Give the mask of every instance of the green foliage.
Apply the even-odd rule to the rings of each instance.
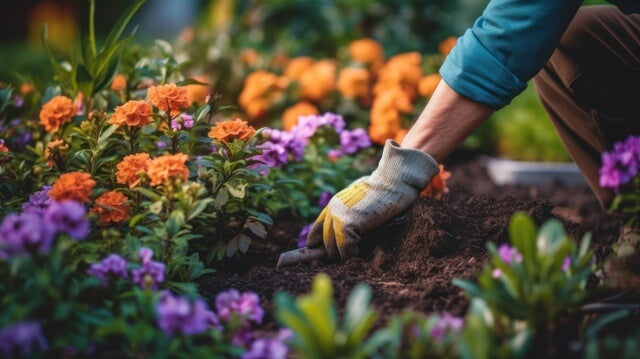
[[[635,317],[631,317],[631,310],[619,310],[604,315],[586,328],[585,333],[586,344],[585,347],[585,358],[591,359],[604,358],[633,358],[637,357],[640,346],[640,328],[637,324],[637,312]],[[624,335],[618,335],[604,334],[608,330],[620,325],[623,320],[633,320],[632,330]]]
[[[278,293],[275,298],[276,307],[275,316],[278,322],[294,331],[294,337],[291,344],[304,358],[363,358],[373,351],[379,343],[371,339],[367,340],[376,318],[376,313],[370,306],[371,290],[367,285],[358,285],[347,298],[343,319],[339,319],[338,312],[333,299],[333,292],[330,278],[325,274],[319,274],[314,280],[312,286],[312,292],[296,299],[285,293]]]

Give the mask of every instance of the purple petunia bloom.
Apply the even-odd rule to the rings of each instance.
[[[602,166],[599,171],[600,175],[600,186],[604,188],[610,188],[618,192],[619,187],[630,182],[638,173],[640,166],[640,136],[630,136],[625,141],[615,143],[612,151],[602,153]]]
[[[437,323],[435,325],[430,333],[431,337],[437,340],[442,340],[448,331],[453,331],[457,332],[461,330],[464,324],[464,320],[460,317],[454,316],[447,312],[444,312]]]
[[[227,291],[219,293],[216,298],[216,307],[219,317],[225,321],[229,321],[233,315],[237,315],[243,317],[257,324],[261,324],[264,313],[264,311],[259,303],[259,298],[256,293],[248,292],[240,294],[235,288]]]
[[[289,350],[284,341],[289,340],[293,334],[289,329],[281,329],[276,338],[263,338],[253,341],[248,351],[242,355],[242,359],[262,359],[266,358],[273,359],[286,359]]]
[[[498,249],[498,254],[500,257],[506,264],[519,263],[522,261],[522,256],[517,250],[517,249],[507,244],[502,244]]]
[[[9,214],[4,218],[0,227],[0,258],[23,254],[27,252],[32,252],[46,253],[50,248],[53,237],[53,233],[47,229],[39,216],[31,213],[24,213],[22,214]]]
[[[166,142],[159,140],[156,143],[156,148],[161,149],[163,149],[167,147],[167,146]]]
[[[178,297],[174,296],[168,291],[163,291],[156,306],[157,320],[158,326],[169,336],[179,333],[187,335],[192,335],[202,333],[212,329],[222,330],[222,328],[215,313],[209,309],[207,305],[202,299],[198,299],[191,301],[185,297]]]
[[[305,226],[304,226],[300,232],[297,241],[298,248],[305,247],[307,242],[307,238],[310,232],[313,227],[314,223],[311,223]]]
[[[333,194],[332,193],[327,191],[323,191],[320,196],[317,203],[318,207],[322,208],[326,207],[333,196]]]
[[[128,278],[127,265],[126,260],[119,255],[114,253],[101,260],[100,262],[91,264],[90,268],[88,269],[87,273],[101,280],[102,284],[106,284],[109,278]]]
[[[165,264],[160,262],[152,261],[153,252],[151,249],[143,247],[139,251],[138,255],[141,260],[141,266],[138,268],[131,271],[133,281],[140,286],[147,289],[157,289],[158,285],[164,281],[165,275]]]
[[[52,187],[45,185],[40,191],[36,192],[29,196],[29,201],[22,204],[22,211],[25,213],[30,213],[38,215],[43,215],[49,207],[52,202],[48,194]]]
[[[297,125],[292,128],[290,132],[294,134],[297,137],[305,140],[311,138],[319,128],[326,126],[330,127],[338,133],[342,132],[346,126],[343,116],[328,112],[327,113],[320,115],[299,116]]]
[[[20,356],[27,357],[36,352],[43,351],[48,349],[48,344],[41,327],[40,323],[33,321],[22,321],[0,329],[0,353],[7,357]]]
[[[86,216],[86,208],[81,204],[74,201],[68,201],[58,202],[52,201],[48,208],[44,214],[44,222],[47,227],[52,229],[54,233],[62,232],[77,240],[84,240],[90,231],[90,223]]]
[[[175,131],[180,130],[183,128],[188,129],[192,128],[194,124],[194,117],[191,115],[184,113],[174,117],[171,121],[171,129]]]
[[[340,142],[343,154],[352,154],[358,151],[358,150],[367,148],[371,146],[371,142],[369,137],[367,133],[364,129],[359,128],[351,131],[344,131],[340,133]]]

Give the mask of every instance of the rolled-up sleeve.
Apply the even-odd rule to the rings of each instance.
[[[440,73],[444,81],[459,94],[497,109],[504,107],[516,96],[526,88],[526,84],[542,67],[546,63],[556,47],[562,35],[575,15],[581,4],[582,0],[492,0],[472,28],[468,29],[451,52],[440,69]]]

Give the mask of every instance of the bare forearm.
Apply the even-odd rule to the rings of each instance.
[[[425,108],[402,142],[401,146],[407,148],[416,148],[428,153],[439,162],[443,161],[459,144],[481,125],[482,125],[493,112],[492,108],[459,95],[447,85],[444,81],[440,81],[439,85]]]

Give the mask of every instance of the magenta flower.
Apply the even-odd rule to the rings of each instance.
[[[602,153],[602,166],[600,170],[600,186],[604,188],[610,188],[618,192],[619,187],[630,182],[638,174],[638,170],[640,166],[640,136],[629,136],[625,141],[615,143],[612,151]]]
[[[168,291],[163,291],[156,306],[157,320],[158,326],[169,336],[179,333],[187,335],[192,335],[202,333],[212,329],[222,330],[218,318],[214,312],[209,309],[207,305],[202,299],[198,299],[191,301],[185,297],[178,297],[174,296]]]
[[[509,265],[513,263],[518,263],[522,262],[522,256],[517,250],[517,249],[507,244],[502,244],[498,249],[498,254],[502,261]]]
[[[327,127],[331,128],[338,133],[342,132],[346,126],[343,116],[328,112],[324,114],[320,115],[299,116],[297,125],[293,127],[290,131],[292,133],[298,138],[306,140],[314,136],[317,130],[323,127]]]
[[[22,321],[0,329],[0,353],[7,357],[16,357],[14,356],[29,357],[32,353],[43,351],[48,349],[48,344],[41,327],[40,323],[33,321]]]
[[[369,137],[367,133],[364,129],[359,128],[351,131],[344,131],[340,133],[340,142],[343,154],[352,154],[357,152],[358,150],[367,148],[371,146],[371,142]]]
[[[447,312],[444,312],[440,318],[440,319],[435,325],[430,333],[431,337],[437,340],[443,340],[446,333],[450,331],[459,332],[462,328],[464,324],[464,320],[460,317],[454,316]]]
[[[281,329],[275,338],[264,338],[258,339],[252,342],[249,350],[242,355],[242,359],[262,359],[266,358],[273,359],[286,359],[289,350],[287,346],[284,342],[290,339],[293,334],[290,329]]]
[[[167,146],[166,142],[162,141],[163,140],[158,140],[156,143],[156,148],[159,149],[163,149],[167,147]]]
[[[127,265],[126,260],[119,255],[114,253],[101,260],[100,262],[91,264],[90,268],[88,269],[87,273],[99,279],[104,284],[106,284],[109,278],[128,278]]]
[[[227,291],[219,293],[216,298],[216,308],[219,316],[223,321],[228,321],[235,315],[248,319],[256,324],[261,324],[264,312],[259,303],[259,298],[257,294],[252,292],[247,292],[240,294],[235,288]]]
[[[163,282],[165,277],[165,264],[160,262],[152,261],[153,252],[151,249],[143,247],[139,251],[139,257],[141,260],[141,266],[138,268],[131,271],[132,277],[134,282],[143,288],[156,290],[159,284]]]
[[[564,260],[562,266],[562,270],[566,272],[569,271],[572,261],[570,256],[566,256]]]
[[[171,121],[171,129],[175,131],[180,130],[183,128],[188,129],[192,128],[194,124],[194,117],[191,115],[184,113],[174,117]]]

